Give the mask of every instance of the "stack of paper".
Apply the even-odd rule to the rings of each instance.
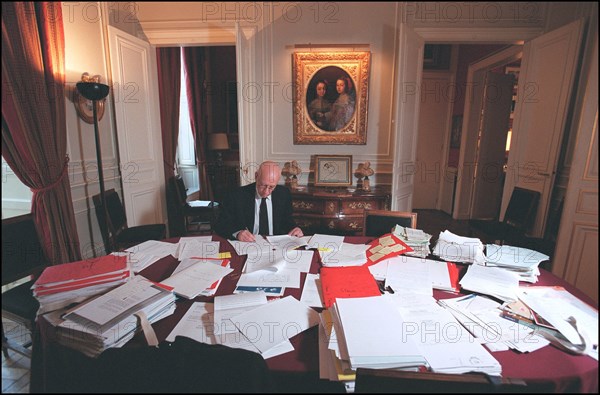
[[[130,281],[67,312],[61,317],[62,312],[57,311],[46,315],[48,321],[56,327],[56,333],[57,341],[64,346],[76,349],[91,357],[95,357],[108,348],[121,346],[133,337],[138,330],[143,330],[146,335],[147,339],[153,339],[157,343],[155,335],[150,324],[174,313],[175,309],[175,295],[169,290],[140,276],[135,276]]]
[[[524,248],[507,245],[503,245],[487,244],[486,249],[486,265],[500,267],[515,272],[520,276],[520,280],[532,283],[536,283],[540,274],[538,266],[543,261],[549,260],[549,256],[536,251]]]
[[[396,295],[387,295],[386,297],[393,299],[399,310],[405,322],[404,335],[416,342],[421,353],[426,360],[432,372],[458,374],[469,372],[478,372],[497,376],[501,374],[501,364],[455,319],[453,315],[437,304],[434,297],[416,294],[410,295],[405,294],[400,297]]]
[[[485,255],[483,251],[483,244],[480,239],[460,236],[454,234],[447,230],[440,233],[439,237],[433,250],[433,254],[444,260],[452,262],[475,263],[482,265],[485,265]]]
[[[127,281],[131,276],[127,261],[127,257],[121,256],[108,255],[102,257],[51,266],[47,267],[38,278],[32,287],[33,294],[40,303],[39,314],[63,308],[73,303],[81,302],[92,296],[103,293],[112,288]]]
[[[467,272],[460,281],[460,285],[464,289],[483,294],[492,296],[504,301],[514,301],[518,299],[519,277],[516,273],[495,267],[489,267],[478,265],[472,265],[468,267]]]
[[[426,361],[414,340],[405,333],[407,325],[397,308],[388,297],[379,296],[361,298],[337,299],[332,309],[330,309],[337,339],[337,345],[341,359],[348,362],[351,369],[355,370],[359,367],[374,368],[400,368],[415,367],[427,365]]]
[[[425,258],[430,254],[430,240],[432,236],[419,229],[408,228],[396,224],[392,231],[393,234],[399,238],[410,247],[413,251],[404,253],[407,255]]]

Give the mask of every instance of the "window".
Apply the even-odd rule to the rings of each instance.
[[[8,165],[2,156],[2,218],[9,218],[24,214],[31,213],[31,208],[32,192],[28,187],[23,184]]]
[[[176,157],[178,174],[182,177],[186,186],[188,196],[198,192],[199,190],[199,179],[198,168],[196,164],[195,142],[192,133],[190,117],[188,103],[185,80],[185,73],[182,56],[181,69],[181,83],[180,102],[179,129],[178,144]]]

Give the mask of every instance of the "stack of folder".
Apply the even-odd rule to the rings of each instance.
[[[47,267],[32,286],[33,294],[40,303],[39,315],[44,313],[63,308],[71,304],[81,302],[95,295],[101,294],[119,285],[124,283],[130,279],[132,274],[130,270],[125,256],[106,255],[101,257]]]
[[[143,330],[149,345],[159,345],[151,324],[174,313],[176,297],[170,288],[150,281],[139,275],[134,277],[128,282],[104,294],[79,305],[69,311],[60,310],[49,313],[44,317],[56,328],[56,338],[58,343],[64,346],[75,349],[91,357],[96,357],[105,350],[112,347],[120,347],[132,338],[138,331]]]
[[[415,229],[404,227],[396,224],[392,231],[393,234],[399,238],[413,250],[404,254],[424,258],[426,258],[430,253],[430,240],[432,236],[419,229]]]
[[[549,260],[549,256],[541,253],[537,251],[524,248],[507,245],[486,244],[486,266],[496,266],[516,273],[520,276],[520,281],[524,281],[532,283],[536,283],[540,274],[539,265],[544,261]]]

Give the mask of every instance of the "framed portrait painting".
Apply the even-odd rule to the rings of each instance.
[[[294,144],[366,144],[369,72],[370,68],[370,52],[295,52],[293,56],[293,104]]]

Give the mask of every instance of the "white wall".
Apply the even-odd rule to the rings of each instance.
[[[70,158],[69,169],[69,178],[71,185],[75,217],[83,257],[93,256],[94,251],[101,254],[103,243],[91,197],[99,192],[94,126],[85,122],[78,117],[70,94],[83,73],[87,72],[91,75],[101,75],[103,83],[109,83],[107,77],[107,62],[105,54],[105,45],[99,4],[94,2],[63,2],[63,20],[65,36],[65,57],[66,79],[68,96],[66,100],[66,117],[68,140],[67,152]],[[115,188],[120,189],[117,148],[113,123],[111,100],[107,100],[104,115],[99,124],[102,153],[102,159],[106,189]]]

